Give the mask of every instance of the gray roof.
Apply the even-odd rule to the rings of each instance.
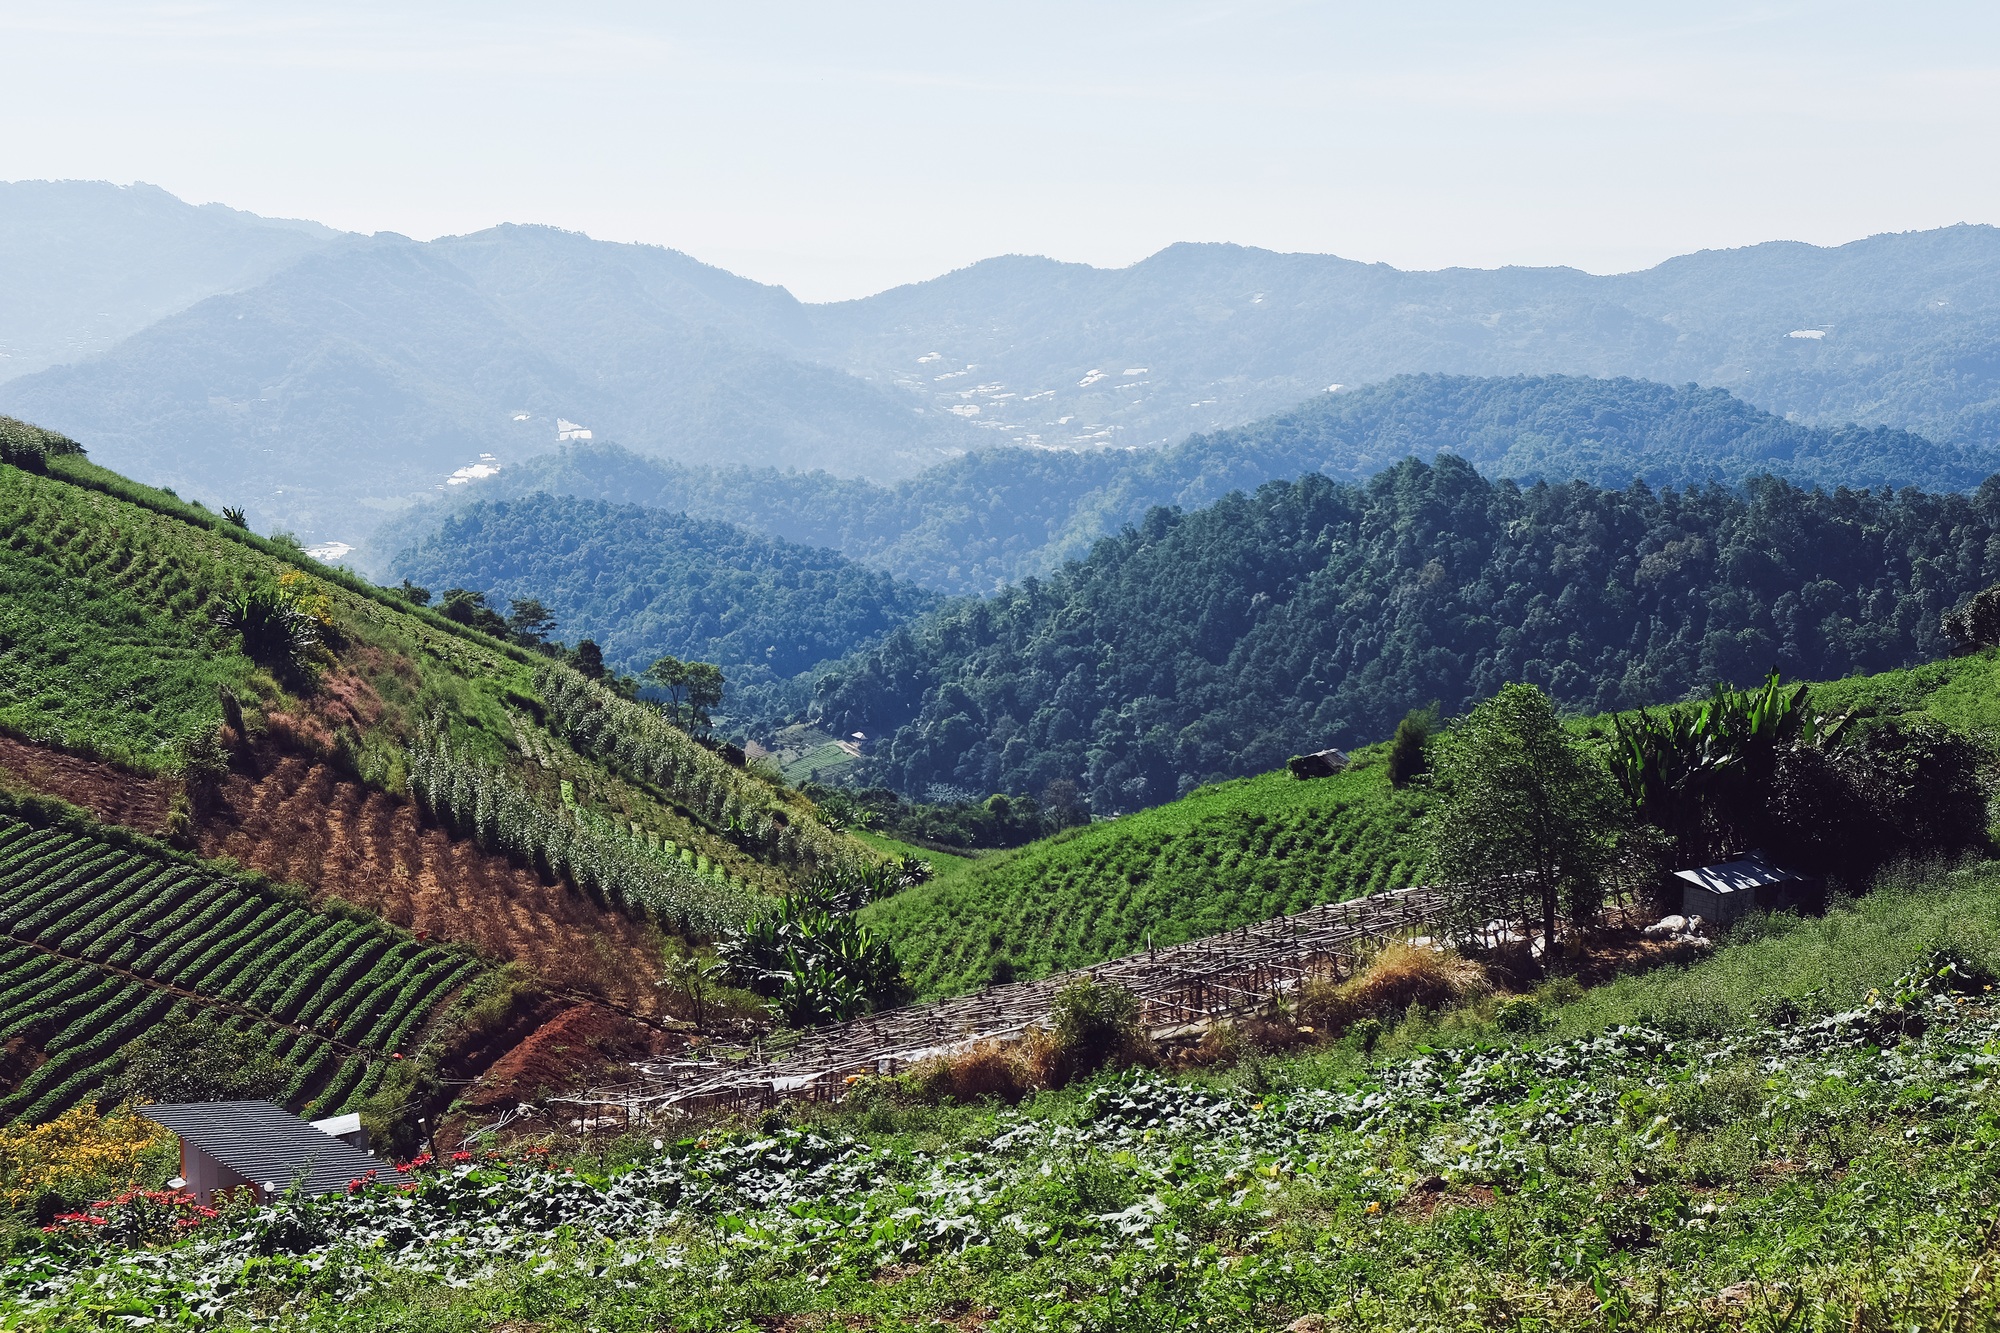
[[[303,1171],[307,1192],[318,1194],[343,1191],[350,1181],[382,1167],[381,1161],[268,1102],[249,1101],[146,1105],[138,1113],[170,1129],[189,1143],[256,1184],[274,1183],[283,1191]]]
[[[1726,894],[1762,886],[1800,881],[1808,878],[1799,873],[1772,863],[1760,852],[1752,852],[1745,856],[1728,862],[1674,872],[1677,877],[1713,893]]]

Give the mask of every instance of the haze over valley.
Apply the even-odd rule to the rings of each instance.
[[[1689,255],[1637,273],[1602,278],[1563,268],[1423,272],[1220,245],[1180,245],[1117,271],[1024,257],[1000,258],[861,300],[813,306],[662,247],[609,244],[544,227],[512,226],[424,243],[384,234],[366,238],[181,205],[149,187],[30,183],[0,187],[0,226],[36,283],[14,307],[0,408],[92,441],[110,463],[213,503],[242,504],[258,526],[358,547],[382,520],[430,498],[483,461],[515,464],[556,447],[562,422],[643,455],[704,467],[771,467],[892,483],[979,448],[1157,449],[1402,374],[1616,376],[1718,388],[1799,425],[1900,427],[1942,446],[1984,446],[1994,436],[2000,369],[1985,353],[2000,336],[2000,234],[1988,226],[1880,236],[1828,250],[1789,242]],[[1409,435],[1403,444],[1425,455],[1451,443]]]

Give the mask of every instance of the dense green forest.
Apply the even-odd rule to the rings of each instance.
[[[606,664],[636,674],[662,655],[719,663],[738,687],[768,684],[849,652],[936,604],[939,598],[827,551],[754,535],[729,524],[693,519],[661,510],[539,494],[521,500],[479,503],[449,518],[438,530],[396,558],[394,573],[433,590],[464,586],[485,593],[496,606],[508,599],[539,598],[557,618],[556,632],[566,639],[591,638],[601,646]]]
[[[1315,475],[1230,496],[1197,514],[1160,509],[1047,580],[1031,579],[988,600],[942,608],[819,677],[811,717],[830,731],[880,736],[863,776],[915,793],[940,784],[1031,795],[1062,779],[1078,783],[1100,815],[1160,803],[1208,781],[1278,768],[1291,754],[1385,738],[1405,711],[1434,701],[1453,714],[1513,679],[1542,684],[1565,706],[1605,710],[1677,699],[1718,680],[1745,683],[1775,665],[1791,677],[1826,678],[1905,665],[1948,652],[1940,615],[2000,575],[2000,481],[1969,495],[1806,490],[1772,479],[1685,491],[1493,482],[1449,455],[1432,466],[1408,459],[1359,487]]]
[[[1317,471],[1339,480],[1363,480],[1402,457],[1454,452],[1488,475],[1622,487],[1637,476],[1653,486],[1743,482],[1766,472],[1803,485],[1969,489],[2000,468],[2000,456],[1882,427],[1809,428],[1772,415],[1718,389],[1568,376],[1493,378],[1411,374],[1343,393],[1318,395],[1294,410],[1233,430],[1197,435],[1161,451],[1069,451],[1004,448],[972,452],[893,485],[810,472],[699,467],[640,457],[612,445],[576,446],[529,461],[474,489],[474,495],[527,495],[539,490],[687,512],[793,541],[827,547],[925,586],[956,593],[985,593],[1021,576],[1048,572],[1157,505],[1206,506],[1234,490]],[[438,521],[428,510],[388,529],[373,547],[378,564]]]

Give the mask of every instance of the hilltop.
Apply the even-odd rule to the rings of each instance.
[[[267,218],[218,205],[192,206],[154,185],[72,181],[0,181],[0,382],[90,357],[163,318],[216,294],[254,286],[342,235],[316,223]]]
[[[459,586],[486,592],[497,607],[514,598],[536,597],[553,613],[565,638],[589,638],[600,645],[607,663],[635,675],[663,655],[721,664],[735,692],[786,680],[830,658],[845,656],[938,603],[939,597],[827,551],[755,535],[728,523],[688,518],[659,509],[537,494],[513,501],[478,502],[451,514],[436,530],[392,560],[390,574],[436,591]]]
[[[828,473],[695,466],[637,455],[610,443],[566,446],[463,488],[464,498],[525,497],[540,491],[657,508],[731,522],[785,540],[835,549],[853,559],[945,593],[987,593],[1026,576],[1048,574],[1158,506],[1200,509],[1235,491],[1316,472],[1340,481],[1362,482],[1404,457],[1459,456],[1488,477],[1624,488],[1636,478],[1651,486],[1740,486],[1764,474],[1807,487],[1919,487],[1936,491],[1972,490],[2000,465],[1989,448],[1943,445],[1901,429],[1805,426],[1764,412],[1721,390],[1629,380],[1550,376],[1491,378],[1424,375],[1318,395],[1289,410],[1236,429],[1199,434],[1158,450],[1085,452],[1010,448],[979,449],[891,485]],[[427,508],[385,528],[364,556],[376,568],[444,520]]]

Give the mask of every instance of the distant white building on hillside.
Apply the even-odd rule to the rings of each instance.
[[[557,438],[559,442],[578,440],[592,440],[592,432],[580,425],[558,416],[557,422],[558,434]]]

